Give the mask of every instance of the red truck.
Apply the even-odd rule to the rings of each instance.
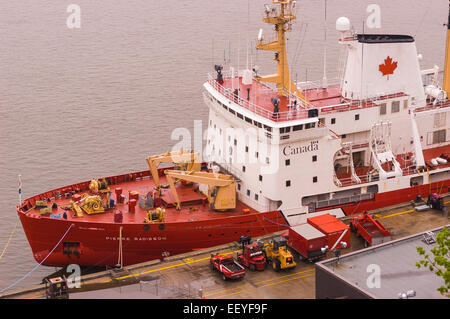
[[[301,224],[303,225],[294,226],[289,229],[287,239],[288,239],[287,244],[293,250],[298,253],[300,259],[312,261],[322,258],[326,254],[328,247],[328,241],[326,235],[321,232],[312,226],[308,224]]]
[[[361,236],[364,240],[364,246],[366,247],[383,243],[391,240],[391,234],[389,230],[377,220],[374,219],[371,215],[366,212],[364,212],[361,216],[356,216],[351,219],[350,226],[351,231],[355,232],[357,237]]]
[[[241,278],[245,276],[245,268],[241,265],[230,255],[221,255],[217,254],[215,255],[211,255],[210,261],[211,269],[219,271],[222,275],[223,280],[225,281],[228,279],[237,279]]]
[[[263,253],[262,249],[264,245],[262,242],[251,242],[251,239],[248,235],[247,237],[241,236],[240,241],[239,241],[242,245],[242,252],[237,254],[237,259],[239,263],[253,271],[257,270],[262,271],[265,269],[266,263],[266,259]]]

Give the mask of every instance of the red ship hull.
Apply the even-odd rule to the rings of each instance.
[[[113,266],[119,263],[119,243],[122,242],[123,265],[130,265],[196,250],[236,241],[243,235],[260,236],[287,229],[287,224],[281,212],[277,211],[260,213],[254,211],[204,220],[169,222],[162,224],[130,223],[121,223],[44,218],[27,212],[27,206],[33,205],[33,200],[37,200],[52,194],[48,193],[28,200],[17,210],[35,259],[39,263],[49,266],[65,266],[71,264],[77,264],[81,266]],[[416,186],[389,192],[376,194],[373,199],[361,202],[321,209],[342,208],[346,216],[401,203],[413,200],[419,195],[425,198],[431,193],[446,193],[450,184],[450,179],[434,183]],[[122,226],[122,240],[120,240],[120,230]],[[76,247],[70,244],[77,243]]]
[[[63,236],[72,224],[73,225],[63,240],[43,264],[49,266],[64,266],[70,264],[77,264],[81,266],[113,266],[119,263],[119,255],[120,227],[122,227],[122,239],[123,265],[130,265],[196,250],[236,241],[243,235],[260,236],[286,229],[282,214],[278,211],[261,213],[215,219],[210,221],[203,221],[172,223],[166,223],[163,231],[156,225],[151,225],[147,231],[144,227],[149,224],[104,224],[33,218],[28,217],[24,214],[19,212],[20,219],[33,252],[36,262],[41,263]],[[78,253],[64,254],[63,243],[70,243],[79,242]]]

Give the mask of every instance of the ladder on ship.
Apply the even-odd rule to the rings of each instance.
[[[343,143],[343,150],[344,154],[348,155],[348,159],[347,174],[348,172],[349,167],[350,169],[352,182],[359,184],[361,183],[361,180],[357,174],[354,166],[353,155],[353,143],[351,142],[346,142],[348,143]]]
[[[390,178],[402,176],[403,172],[401,168],[392,151],[391,143],[390,139],[391,135],[391,122],[387,121],[388,122],[380,122],[373,125],[370,134],[369,146],[371,151],[371,157],[374,164],[374,168],[378,171],[380,180],[384,180]],[[382,167],[384,165],[386,169]]]

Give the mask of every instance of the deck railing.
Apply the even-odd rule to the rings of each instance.
[[[292,108],[288,111],[278,112],[274,112],[251,102],[246,99],[234,95],[231,88],[227,88],[221,85],[212,74],[208,74],[208,83],[217,91],[230,100],[255,114],[275,122],[280,122],[292,120],[308,118],[308,109],[316,109],[319,111],[319,115],[323,115],[333,113],[344,112],[364,108],[378,106],[373,102],[407,96],[402,92],[392,93],[388,93],[372,98],[361,100],[348,101],[340,104],[320,107],[316,107],[310,103],[292,95],[291,97],[292,101],[296,98],[298,102],[297,109]],[[273,92],[274,98],[277,94],[276,90],[267,86],[263,86],[257,89],[260,92]],[[231,78],[231,72],[223,72],[223,78]],[[234,78],[240,82],[240,78],[237,71]]]
[[[259,105],[253,103],[241,97],[234,95],[231,88],[226,88],[223,86],[214,78],[209,73],[208,78],[209,76],[208,82],[213,88],[224,96],[229,100],[252,112],[253,113],[260,116],[275,122],[281,122],[290,120],[303,119],[308,118],[308,109],[302,108],[297,108],[299,109],[292,108],[288,111],[278,112],[274,112],[267,109]],[[268,87],[266,87],[268,91],[273,92],[275,97],[277,92]],[[263,88],[258,88],[259,91],[266,90]]]

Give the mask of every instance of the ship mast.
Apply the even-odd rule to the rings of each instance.
[[[263,37],[259,38],[255,49],[270,51],[274,51],[275,55],[274,60],[277,61],[277,73],[264,76],[255,76],[255,80],[266,82],[276,83],[278,96],[283,96],[296,95],[297,97],[306,101],[306,99],[298,89],[290,76],[287,58],[285,32],[292,30],[292,20],[296,19],[296,15],[293,15],[293,10],[296,2],[291,0],[273,0],[273,4],[279,4],[279,11],[266,5],[265,6],[265,11],[266,15],[263,19],[263,22],[274,25],[277,36],[275,41],[264,43]]]
[[[445,56],[444,79],[443,84],[443,89],[447,94],[447,96],[450,96],[450,1],[449,4],[449,9],[448,20],[447,24],[444,25],[447,26],[446,51]]]

